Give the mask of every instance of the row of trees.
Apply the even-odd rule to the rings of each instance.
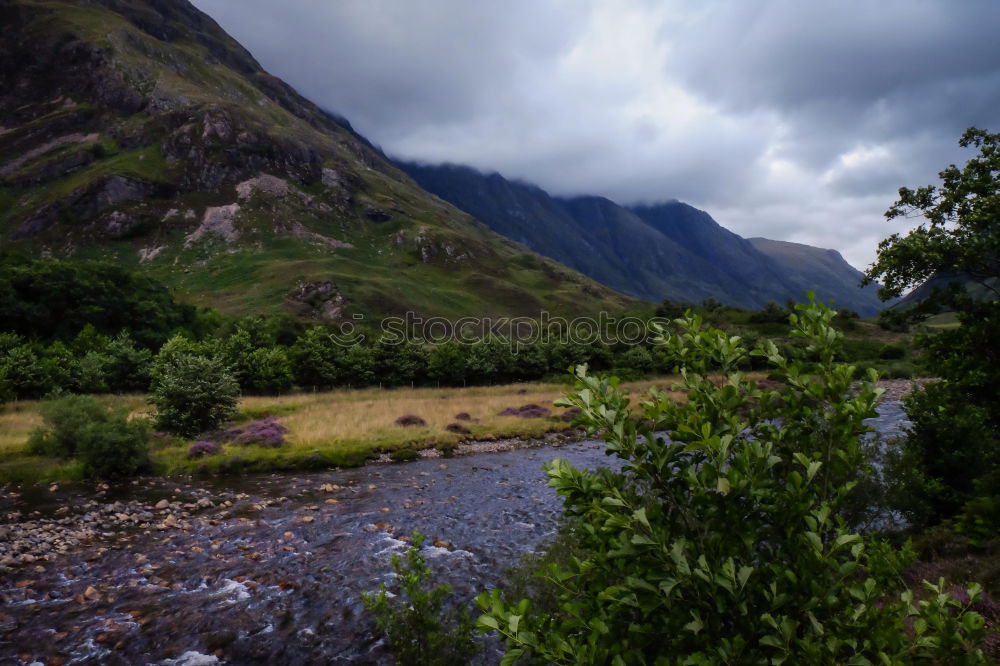
[[[12,333],[0,334],[0,391],[6,398],[32,399],[59,392],[90,393],[148,391],[152,370],[159,357],[182,350],[203,357],[216,359],[229,369],[244,394],[280,394],[298,386],[306,390],[321,390],[339,387],[482,384],[532,380],[561,375],[568,366],[583,363],[633,378],[661,369],[646,346],[611,345],[597,341],[590,343],[549,343],[514,345],[504,338],[487,338],[471,345],[450,341],[437,345],[391,344],[382,340],[346,346],[336,343],[327,328],[319,326],[306,329],[297,336],[282,337],[271,320],[263,318],[246,318],[220,334],[197,340],[188,332],[173,336],[155,352],[138,344],[127,330],[109,338],[88,324],[74,339],[43,344]]]

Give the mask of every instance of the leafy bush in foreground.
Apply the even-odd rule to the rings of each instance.
[[[432,574],[420,552],[425,536],[414,531],[411,547],[406,552],[405,561],[397,554],[391,555],[391,563],[399,585],[398,596],[390,594],[383,582],[377,595],[362,593],[363,604],[375,617],[379,630],[385,634],[390,648],[398,664],[419,664],[429,666],[463,666],[482,649],[472,637],[475,622],[458,608],[446,613],[447,602],[452,589],[446,585],[434,586]]]
[[[868,429],[862,421],[873,415],[877,391],[870,382],[853,391],[854,368],[834,362],[841,336],[830,324],[835,312],[811,302],[790,318],[796,335],[806,341],[812,372],[783,357],[772,342],[749,352],[739,338],[703,328],[699,317],[680,319],[681,333],[663,336],[664,347],[680,368],[688,400],[678,405],[659,389],[648,394],[639,419],[616,381],[591,377],[584,366],[577,368],[578,391],[561,402],[579,408],[587,426],[603,432],[609,452],[625,460],[623,472],[578,470],[559,458],[547,467],[550,483],[564,499],[570,525],[584,554],[549,570],[547,581],[558,593],[558,611],[531,613],[527,600],[511,605],[497,590],[476,599],[484,613],[477,622],[484,631],[496,630],[508,640],[507,664],[522,656],[542,664],[764,664],[985,663],[977,646],[984,633],[983,618],[969,609],[980,593],[976,586],[962,602],[949,595],[943,581],[927,585],[927,599],[919,600],[899,582],[903,559],[886,544],[872,543],[846,529],[843,515],[858,472],[866,463],[860,438]],[[759,387],[735,370],[750,352],[764,358],[787,387],[781,392]],[[719,368],[725,381],[712,381],[707,373]]]

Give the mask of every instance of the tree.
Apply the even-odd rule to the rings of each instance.
[[[150,400],[157,410],[157,426],[168,432],[188,437],[219,427],[235,413],[239,389],[238,384],[223,361],[219,358],[198,353],[197,346],[176,335],[164,345],[154,362]]]
[[[316,326],[305,331],[295,342],[289,352],[295,379],[299,386],[304,388],[327,389],[337,385],[341,376],[341,370],[338,364],[338,359],[344,349],[335,343],[328,330],[322,327]]]
[[[842,519],[859,470],[867,467],[860,438],[869,429],[862,421],[875,413],[875,372],[854,391],[854,367],[834,361],[842,335],[830,325],[835,312],[813,301],[790,318],[795,334],[808,343],[812,366],[783,358],[773,341],[747,351],[739,337],[703,327],[700,316],[686,317],[677,334],[665,334],[659,342],[677,365],[688,400],[679,403],[655,388],[640,405],[641,414],[615,379],[600,379],[577,367],[577,391],[558,404],[580,408],[582,421],[604,436],[609,452],[624,460],[622,472],[579,470],[559,458],[547,467],[550,484],[564,498],[567,517],[579,541],[580,554],[548,570],[546,580],[558,593],[558,610],[532,614],[528,600],[510,603],[497,591],[480,595],[480,627],[507,638],[506,664],[522,656],[537,664],[759,664],[986,663],[977,645],[984,635],[984,619],[947,593],[944,581],[928,585],[930,600],[918,602],[899,582],[904,560],[892,547],[851,532]],[[787,387],[781,391],[760,388],[737,370],[748,354],[763,356]],[[721,383],[708,374],[722,371]]]
[[[244,378],[244,388],[253,393],[272,395],[279,394],[286,392],[291,388],[294,379],[289,358],[285,348],[280,346],[275,346],[256,349],[250,353],[243,364],[246,371]]]
[[[1000,135],[970,127],[958,144],[980,150],[963,168],[952,165],[940,172],[941,185],[899,189],[899,200],[885,213],[888,219],[923,217],[919,225],[906,235],[894,234],[880,244],[876,262],[866,271],[866,282],[881,281],[880,297],[888,299],[920,286],[927,297],[915,306],[896,314],[894,318],[914,322],[943,310],[954,312],[959,325],[952,329],[916,337],[928,367],[941,380],[908,397],[907,412],[914,425],[905,443],[898,474],[905,481],[896,489],[902,507],[913,521],[923,524],[936,522],[953,515],[976,496],[1000,496]]]

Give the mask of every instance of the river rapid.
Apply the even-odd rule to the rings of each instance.
[[[6,489],[0,500],[0,536],[24,550],[44,538],[49,559],[26,561],[0,575],[0,664],[158,664],[167,665],[388,663],[388,658],[361,604],[360,592],[374,590],[390,577],[389,556],[406,548],[406,538],[415,528],[427,536],[424,554],[442,581],[451,584],[461,600],[503,583],[508,568],[555,532],[562,503],[549,487],[541,465],[559,456],[587,469],[617,464],[597,441],[305,474],[278,474],[216,480],[149,479],[121,488],[83,486]],[[872,424],[889,438],[905,424],[900,402],[886,401]],[[483,658],[495,661],[492,646]]]

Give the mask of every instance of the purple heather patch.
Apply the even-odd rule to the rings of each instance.
[[[191,459],[209,455],[215,455],[220,451],[220,447],[217,443],[210,441],[203,440],[194,442],[189,448],[188,453],[188,458]]]
[[[271,416],[260,420],[249,423],[243,426],[226,431],[220,439],[240,445],[257,445],[272,448],[279,448],[285,444],[284,435],[289,432],[288,428],[277,422],[277,417]]]

